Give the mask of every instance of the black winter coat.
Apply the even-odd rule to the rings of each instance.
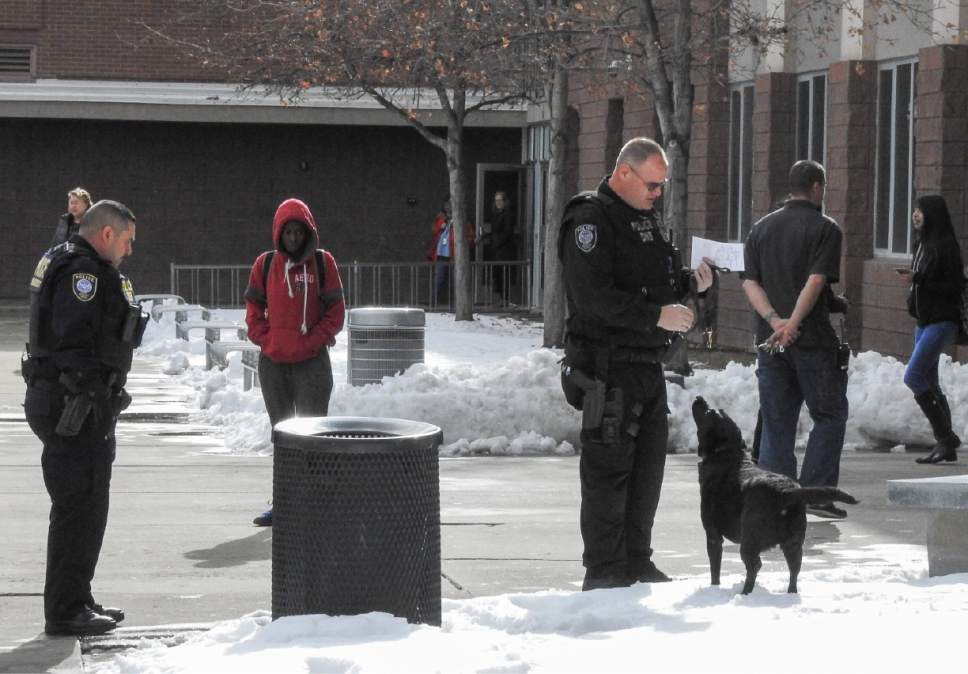
[[[641,211],[631,208],[607,186],[607,176],[594,194],[582,194],[570,201],[563,217],[558,250],[563,263],[568,309],[567,334],[580,340],[620,348],[665,351],[673,334],[657,326],[662,306],[679,302],[690,290],[691,270],[683,268],[678,250],[667,241],[654,211]],[[646,230],[645,239],[635,229],[636,224]]]
[[[934,323],[949,321],[958,322],[960,318],[960,308],[961,294],[966,282],[959,248],[955,242],[929,242],[920,244],[915,252],[911,267],[913,274],[911,287],[907,302],[909,314],[917,320],[917,324],[921,327]]]

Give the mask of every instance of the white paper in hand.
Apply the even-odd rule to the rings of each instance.
[[[692,239],[690,267],[696,270],[703,261],[703,257],[707,257],[714,261],[717,266],[729,269],[734,272],[745,270],[744,259],[744,245],[740,243],[725,243],[693,236]]]

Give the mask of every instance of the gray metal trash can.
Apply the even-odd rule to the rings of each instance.
[[[378,383],[386,376],[392,376],[405,370],[413,364],[424,362],[425,315],[423,309],[409,308],[366,307],[349,310],[348,315],[348,341],[347,380],[352,385],[364,385],[370,383]]]
[[[272,581],[272,618],[309,614],[350,615],[382,610],[412,622],[441,625],[440,584],[440,525],[438,447],[442,440],[442,430],[432,424],[398,419],[351,417],[303,417],[281,422],[274,427]]]

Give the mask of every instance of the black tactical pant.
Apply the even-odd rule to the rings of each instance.
[[[317,356],[297,363],[276,363],[264,355],[260,355],[258,368],[261,391],[272,426],[283,420],[298,416],[326,416],[333,386],[332,370],[327,348],[323,348]]]
[[[608,388],[621,388],[623,397],[623,418],[621,442],[605,446],[583,432],[580,471],[582,499],[580,521],[584,544],[583,563],[587,570],[586,577],[636,577],[649,565],[652,553],[651,533],[662,485],[668,440],[667,399],[661,364],[612,362],[609,367]],[[635,403],[642,403],[638,435],[633,440],[627,433]]]
[[[45,485],[51,500],[47,548],[47,560],[44,599],[45,620],[50,621],[68,619],[94,601],[91,590],[91,583],[99,557],[108,516],[110,483],[115,452],[114,420],[106,409],[91,413],[77,436],[68,439],[53,432],[63,408],[63,389],[53,382],[39,381],[28,387],[25,405],[27,421],[44,446],[41,461]]]

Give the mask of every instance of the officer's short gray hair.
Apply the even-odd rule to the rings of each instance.
[[[615,171],[622,164],[628,164],[634,167],[644,162],[650,157],[654,155],[660,155],[667,165],[669,163],[664,150],[656,141],[646,137],[637,137],[628,141],[621,149],[615,163]]]
[[[131,224],[136,223],[136,218],[129,208],[119,202],[111,200],[100,200],[91,207],[81,218],[78,233],[82,235],[93,234],[108,226],[117,234],[127,230]]]

